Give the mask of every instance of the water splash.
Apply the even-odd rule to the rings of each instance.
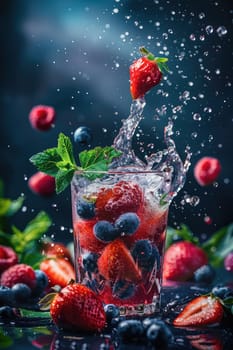
[[[185,154],[186,152],[186,159],[183,163],[176,149],[175,141],[172,139],[173,133],[173,123],[172,119],[169,120],[167,125],[164,130],[164,140],[166,145],[166,149],[157,152],[145,157],[145,162],[143,162],[138,158],[136,156],[132,148],[132,139],[139,124],[143,117],[143,111],[146,104],[144,99],[141,98],[133,101],[131,105],[130,114],[128,118],[124,120],[121,128],[113,143],[114,147],[122,152],[122,156],[112,164],[112,168],[118,168],[118,170],[122,167],[128,167],[129,171],[144,171],[149,172],[153,171],[153,178],[155,174],[162,179],[162,184],[158,193],[159,197],[163,199],[166,194],[166,202],[170,203],[175,196],[185,184],[186,174],[190,166],[191,153],[189,147],[186,147]]]

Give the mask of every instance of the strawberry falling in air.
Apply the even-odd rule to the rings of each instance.
[[[162,78],[163,71],[169,71],[166,63],[168,60],[168,58],[160,57],[156,57],[145,48],[141,46],[140,51],[144,56],[138,59],[133,62],[129,69],[130,75],[130,90],[132,98],[135,99],[142,97],[152,88],[158,84],[159,84]]]

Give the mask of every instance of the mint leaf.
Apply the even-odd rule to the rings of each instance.
[[[32,156],[29,160],[36,166],[38,170],[47,174],[51,176],[56,176],[56,175],[58,171],[57,163],[61,161],[62,159],[59,153],[58,152],[57,148],[51,148],[41,152],[40,152]]]
[[[203,243],[202,247],[206,252],[209,257],[211,264],[215,267],[220,267],[223,262],[223,261],[227,254],[233,251],[233,224],[228,225],[230,226],[224,227],[222,228],[212,235],[207,241]]]
[[[75,169],[69,169],[67,170],[59,170],[57,174],[55,179],[56,185],[56,193],[58,194],[60,193],[67,188],[70,184],[72,180],[74,173]]]
[[[95,147],[94,149],[90,150],[86,150],[80,153],[79,156],[80,163],[82,171],[83,171],[83,175],[91,180],[93,180],[99,177],[101,177],[104,175],[100,172],[104,172],[108,170],[108,167],[112,160],[122,154],[122,152],[118,151],[114,148],[111,146],[107,146],[103,148],[101,147]]]
[[[112,162],[113,158],[120,156],[122,152],[116,150],[111,146],[101,147],[97,147],[91,150],[85,150],[79,154],[80,166],[77,166],[74,156],[72,144],[69,137],[60,132],[58,139],[57,147],[48,149],[43,152],[38,153],[32,156],[30,160],[39,170],[49,175],[54,176],[56,184],[56,191],[58,194],[68,187],[74,175],[75,171],[79,171],[79,174],[86,177],[91,180],[98,178],[103,176],[103,172],[107,171],[110,163]]]

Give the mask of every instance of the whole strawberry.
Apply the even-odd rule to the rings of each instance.
[[[91,332],[100,331],[104,328],[106,320],[105,312],[102,303],[98,297],[94,293],[94,292],[85,286],[77,283],[72,283],[74,284],[70,284],[61,290],[54,298],[51,304],[50,310],[51,316],[55,324],[59,327],[66,329],[74,329],[74,330]]]
[[[162,78],[162,69],[168,70],[166,63],[169,59],[165,58],[156,57],[146,49],[143,47],[139,49],[144,56],[140,58],[133,62],[129,69],[130,75],[130,90],[133,100],[144,96],[146,92],[148,92],[152,88],[158,84],[159,84]]]
[[[164,256],[163,273],[163,278],[166,280],[185,281],[193,277],[193,273],[200,267],[208,263],[208,259],[206,253],[200,248],[193,243],[186,241],[179,241],[181,242],[174,243],[167,249]]]
[[[18,257],[14,250],[10,247],[0,245],[0,273],[1,273],[8,268],[18,263]]]

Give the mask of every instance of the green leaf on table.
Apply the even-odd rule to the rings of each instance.
[[[209,256],[210,262],[214,267],[220,267],[223,262],[223,261],[227,254],[233,251],[233,224],[230,224],[230,225],[222,228],[212,235],[207,241],[202,244],[202,248],[206,251],[207,255]]]
[[[45,318],[51,318],[50,312],[44,311],[38,310],[40,311],[34,310],[32,310],[20,308],[19,311],[20,311],[20,315],[24,317],[36,318],[40,317]]]
[[[0,331],[0,349],[4,349],[10,347],[13,343],[13,341],[11,337],[5,334],[4,333],[1,329]]]

